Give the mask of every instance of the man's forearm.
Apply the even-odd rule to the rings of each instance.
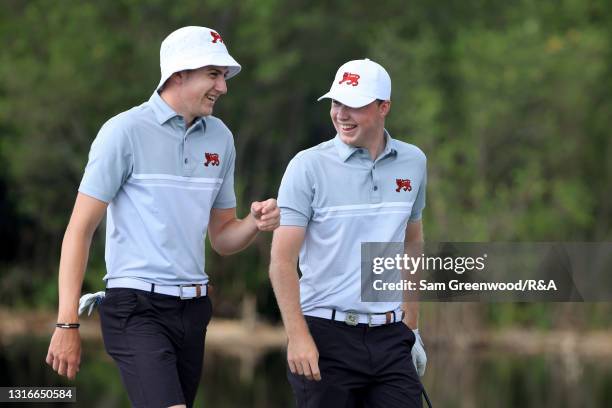
[[[299,282],[295,264],[291,262],[272,261],[270,268],[270,278],[281,314],[286,332],[289,339],[309,332],[301,309],[300,302]]]
[[[91,240],[91,236],[87,236],[84,232],[76,231],[69,227],[66,232],[62,245],[59,272],[59,295],[58,322],[78,322],[78,306],[84,273],[86,268]]]
[[[409,223],[407,226],[404,247],[404,252],[409,256],[413,258],[420,257],[424,249],[424,235],[421,221],[414,223]],[[403,291],[403,299],[402,308],[405,314],[404,321],[411,329],[417,329],[419,317],[419,300],[418,291],[411,291],[413,292]],[[420,268],[411,273],[403,272],[409,275],[403,277],[418,284],[420,278],[421,272]]]
[[[213,245],[213,249],[221,255],[230,255],[241,251],[250,245],[259,232],[253,216],[250,214],[243,219],[233,219],[226,222],[215,239],[215,243]]]

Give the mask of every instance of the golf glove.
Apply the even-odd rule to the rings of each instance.
[[[88,316],[90,316],[96,306],[104,299],[105,295],[105,291],[101,291],[94,293],[89,293],[81,296],[79,303],[78,314],[81,315],[88,308]]]
[[[416,369],[419,376],[423,376],[426,368],[427,358],[424,347],[424,344],[419,334],[418,328],[412,331],[415,335],[416,339],[411,351],[413,363]]]

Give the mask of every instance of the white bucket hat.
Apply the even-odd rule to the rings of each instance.
[[[174,31],[163,40],[160,49],[160,57],[161,79],[156,89],[159,90],[173,73],[185,70],[195,69],[211,65],[228,67],[227,80],[239,73],[241,67],[234,58],[230,56],[221,36],[214,30],[209,28],[196,26],[187,26]]]
[[[329,92],[319,98],[318,101],[325,98],[336,100],[345,105],[354,108],[358,108],[366,105],[378,99],[383,100],[390,100],[391,92],[391,80],[389,75],[385,69],[379,64],[366,58],[367,59],[353,60],[342,65],[337,72]]]

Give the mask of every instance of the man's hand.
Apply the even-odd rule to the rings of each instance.
[[[310,333],[306,333],[306,335],[299,335],[289,339],[287,353],[287,359],[290,370],[293,374],[304,375],[307,379],[319,381],[321,380],[321,376],[318,364],[319,354],[315,343]]]
[[[70,379],[74,379],[79,369],[81,354],[81,341],[78,329],[72,329],[56,328],[51,340],[46,359],[46,363],[52,367],[57,373]]]
[[[416,369],[419,376],[424,376],[427,362],[427,358],[424,347],[424,344],[420,336],[418,329],[412,331],[414,332],[416,338],[414,346],[412,348],[411,352],[413,363]]]
[[[253,202],[251,205],[251,213],[255,220],[258,230],[263,231],[274,231],[280,224],[280,210],[277,206],[276,199],[271,198],[262,202]]]

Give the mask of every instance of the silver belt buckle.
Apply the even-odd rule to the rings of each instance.
[[[352,326],[356,326],[359,322],[359,315],[360,314],[355,311],[347,311],[345,315],[345,319],[344,319],[346,324]]]
[[[186,300],[191,299],[197,297],[195,296],[184,296],[183,293],[183,288],[186,287],[195,287],[195,285],[191,284],[181,284],[183,285],[179,285],[179,298],[182,300]]]

